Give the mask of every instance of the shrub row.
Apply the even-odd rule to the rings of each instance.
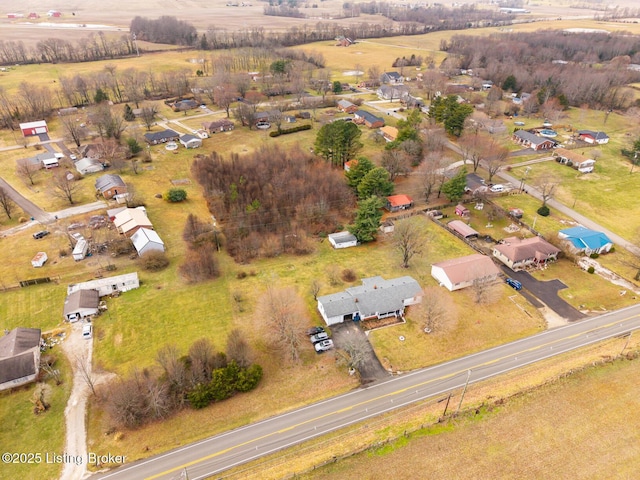
[[[237,392],[246,392],[251,390],[257,386],[262,376],[263,372],[260,365],[254,364],[246,368],[240,367],[235,361],[231,361],[226,367],[216,369],[212,372],[211,381],[207,383],[200,383],[187,394],[188,399],[193,408],[199,409],[204,408],[213,402],[221,401],[231,397]]]
[[[297,132],[311,129],[311,125],[309,124],[304,124],[306,125],[301,125],[294,127],[286,129],[281,129],[278,131],[273,131],[269,133],[270,138],[271,137],[278,137],[278,136]]]

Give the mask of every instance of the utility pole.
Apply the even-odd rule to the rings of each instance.
[[[620,355],[621,357],[623,353],[626,349],[629,343],[632,333],[633,332],[629,332],[627,336],[627,339],[625,344],[620,353]]]
[[[137,38],[135,32],[134,34],[133,32],[132,37],[136,51],[136,55],[140,57],[137,43]]]
[[[461,407],[469,382],[471,373],[471,370],[468,370],[467,375],[467,377],[465,385],[463,391],[461,395],[461,398],[457,409],[456,414],[457,415]]]

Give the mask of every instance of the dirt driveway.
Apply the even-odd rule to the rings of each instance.
[[[332,336],[336,348],[341,348],[355,337],[360,337],[366,340],[367,350],[367,358],[363,366],[360,370],[361,382],[363,386],[378,381],[387,379],[391,376],[384,368],[375,353],[371,345],[365,332],[360,327],[357,322],[347,321],[340,324],[333,325],[331,328]]]

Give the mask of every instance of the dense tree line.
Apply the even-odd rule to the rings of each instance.
[[[115,38],[106,36],[101,32],[90,34],[82,40],[74,42],[61,38],[52,37],[38,42],[34,48],[27,48],[22,41],[0,41],[0,64],[7,65],[38,63],[70,63],[102,60],[131,55],[136,51],[132,39],[128,34]]]
[[[158,43],[187,46],[192,46],[196,43],[198,36],[197,32],[194,26],[184,21],[179,20],[175,17],[171,16],[162,16],[156,20],[143,17],[137,16],[130,22],[130,33],[136,35],[137,39],[148,41],[154,43]]]
[[[396,4],[372,1],[367,3],[359,3],[358,6],[361,13],[385,16],[390,19],[399,22],[408,22],[425,27],[428,31],[457,30],[475,27],[506,25],[512,23],[515,15],[479,8],[474,5],[462,5],[452,9],[436,3],[428,7],[407,8]]]
[[[543,31],[545,32],[504,34],[481,38],[456,34],[443,48],[460,57],[460,68],[471,69],[482,77],[488,79],[508,90],[519,92],[540,93],[534,98],[540,106],[553,97],[572,106],[588,105],[593,108],[626,108],[632,103],[633,95],[622,87],[630,83],[640,81],[640,74],[626,68],[629,63],[640,63],[640,39],[636,36],[617,34],[580,33],[570,34],[559,31]],[[524,108],[537,108],[537,105],[525,105]]]
[[[298,253],[308,253],[312,248],[307,235],[333,231],[342,223],[342,212],[353,206],[353,197],[344,181],[342,172],[330,168],[315,157],[298,149],[285,152],[276,147],[265,147],[252,154],[241,157],[234,155],[227,159],[214,152],[210,156],[196,159],[192,166],[193,175],[203,187],[210,211],[222,222],[228,252],[239,261],[247,261],[257,256],[276,256],[283,252]]]

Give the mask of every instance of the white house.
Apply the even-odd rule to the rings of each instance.
[[[499,275],[500,271],[491,258],[485,255],[477,254],[473,254],[465,257],[456,258],[433,264],[431,270],[431,274],[439,283],[450,291],[462,289],[471,286],[477,281],[488,282],[496,279]]]
[[[84,175],[90,173],[97,173],[103,170],[104,168],[103,164],[99,160],[91,158],[86,157],[77,161],[74,165],[76,169],[80,174]]]
[[[344,248],[353,247],[357,245],[357,238],[352,234],[347,231],[333,233],[328,235],[328,239],[331,244],[335,249],[339,249]]]
[[[99,297],[100,297],[112,294],[116,292],[122,293],[131,290],[139,288],[139,281],[137,272],[135,272],[104,278],[102,278],[76,284],[70,284],[67,288],[67,294],[69,295],[80,290],[97,290]]]
[[[150,251],[155,251],[164,252],[165,250],[164,243],[156,232],[153,230],[145,228],[140,228],[132,235],[131,239],[136,250],[139,256],[141,256]]]
[[[35,268],[43,267],[45,263],[48,259],[46,252],[38,252],[33,258],[31,261],[32,266]]]
[[[420,303],[422,299],[422,289],[416,280],[409,276],[405,276],[390,280],[386,280],[379,276],[363,279],[361,286],[349,288],[342,292],[318,297],[317,307],[327,325],[332,325],[346,321],[357,321],[377,318],[402,317],[406,306]]]

